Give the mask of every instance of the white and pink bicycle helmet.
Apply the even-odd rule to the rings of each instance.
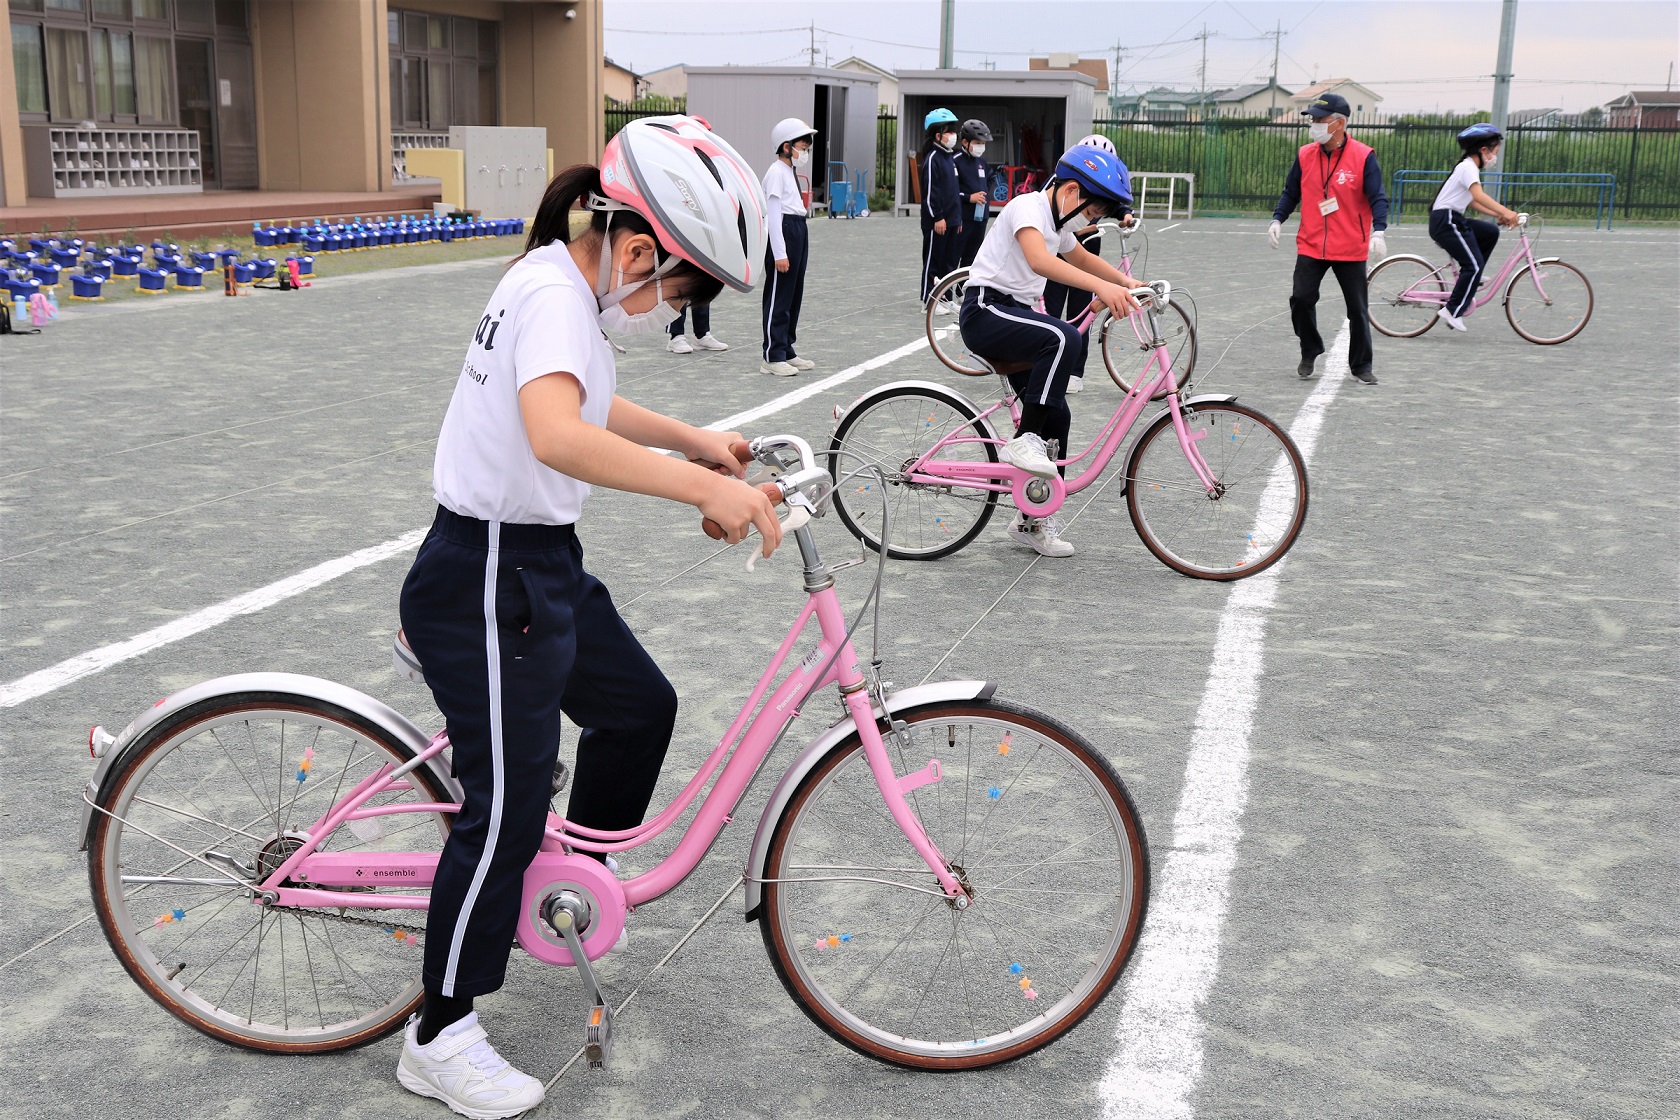
[[[672,255],[657,272],[666,273],[681,258],[740,292],[751,291],[763,267],[767,240],[767,204],[760,184],[748,163],[701,118],[685,115],[640,118],[627,123],[606,146],[601,162],[602,195],[590,195],[587,204],[590,210],[608,212],[609,230],[612,210],[631,209],[648,220],[662,246]],[[602,254],[603,273],[609,256]]]

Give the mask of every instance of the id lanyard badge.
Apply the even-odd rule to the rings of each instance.
[[[1338,200],[1332,197],[1328,197],[1320,201],[1318,205],[1321,215],[1327,216],[1335,212],[1339,209],[1339,204]]]

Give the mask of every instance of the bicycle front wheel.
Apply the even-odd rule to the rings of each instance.
[[[1539,262],[1535,268],[1521,270],[1509,283],[1505,292],[1505,310],[1511,326],[1524,339],[1540,345],[1554,345],[1571,339],[1585,327],[1593,310],[1594,298],[1590,282],[1578,268],[1560,261]]]
[[[933,560],[958,551],[977,536],[989,522],[999,497],[998,492],[953,485],[933,485],[907,481],[904,472],[947,435],[956,436],[934,456],[941,461],[996,463],[998,448],[974,407],[957,394],[915,383],[883,386],[858,402],[837,428],[830,446],[828,468],[836,483],[834,507],[845,527],[874,551],[882,547],[883,494],[881,478],[853,472],[872,463],[886,480],[885,507],[888,511],[889,556],[896,559]]]
[[[1231,402],[1184,408],[1184,422],[1195,447],[1217,482],[1211,494],[1192,467],[1179,442],[1170,411],[1161,413],[1139,438],[1129,458],[1126,471],[1128,510],[1142,542],[1158,559],[1183,575],[1210,580],[1230,580],[1256,574],[1280,560],[1300,533],[1309,503],[1305,463],[1289,434],[1260,412]]]
[[[1440,270],[1421,258],[1409,257],[1393,257],[1382,262],[1368,275],[1368,296],[1367,319],[1378,331],[1391,337],[1408,338],[1420,336],[1435,325],[1439,309],[1444,306],[1450,288],[1442,278]]]
[[[360,716],[310,697],[285,693],[242,693],[216,697],[184,710],[148,734],[107,781],[91,837],[89,871],[95,908],[107,938],[122,965],[145,992],[184,1022],[224,1042],[272,1053],[324,1052],[361,1045],[396,1030],[419,1005],[423,912],[344,907],[298,909],[259,905],[244,884],[262,880],[301,845],[313,821],[382,765],[399,765],[413,756],[406,746]],[[449,829],[448,815],[422,811],[355,821],[325,837],[318,850],[439,852]],[[453,800],[425,766],[368,806]],[[416,889],[372,886],[334,889],[359,896]]]
[[[964,342],[958,324],[958,320],[969,272],[965,267],[948,274],[933,288],[924,310],[925,326],[932,350],[939,361],[952,370],[965,375],[978,376],[993,372],[989,366],[970,351]]]
[[[1133,355],[1148,355],[1149,349],[1139,331],[1147,331],[1147,325],[1134,327],[1134,321],[1145,313],[1139,312],[1120,321],[1106,315],[1102,324],[1100,347],[1104,365],[1111,378],[1123,392],[1129,393],[1135,374],[1129,364]],[[1195,328],[1185,310],[1176,303],[1169,302],[1159,317],[1160,335],[1171,361],[1173,390],[1181,390],[1190,376],[1196,359],[1197,347]],[[1151,400],[1163,400],[1168,390],[1163,387],[1151,394]]]
[[[1111,990],[1136,943],[1147,905],[1149,864],[1143,828],[1127,791],[1104,757],[1079,735],[1049,717],[993,699],[932,705],[900,714],[910,730],[908,748],[889,736],[888,747],[901,774],[939,762],[943,777],[910,793],[912,808],[973,898],[966,910],[954,908],[888,813],[857,735],[838,746],[803,780],[774,829],[767,866],[760,927],[778,974],[797,1003],[823,1030],[850,1047],[885,1062],[921,1069],[968,1069],[1002,1063],[1040,1049],[1076,1025]]]

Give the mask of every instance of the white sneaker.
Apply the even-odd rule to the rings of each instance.
[[[1081,376],[1069,377],[1065,391],[1069,395],[1081,393],[1084,387],[1084,378]]]
[[[679,335],[670,340],[667,347],[668,351],[675,354],[693,354],[695,349],[686,336]]]
[[[788,359],[788,363],[798,370],[803,371],[812,369],[816,365],[813,361],[800,357],[796,356]]]
[[[1453,315],[1449,312],[1447,308],[1443,307],[1437,313],[1437,317],[1445,323],[1451,328],[1458,331],[1466,331],[1467,327],[1461,318]]]
[[[1009,524],[1007,531],[1010,538],[1027,545],[1046,557],[1061,558],[1072,556],[1076,550],[1071,543],[1061,538],[1059,522],[1054,518],[1031,518],[1020,515]]]
[[[1018,435],[1005,444],[999,451],[1000,460],[1036,476],[1048,479],[1056,476],[1056,466],[1048,459],[1046,442],[1039,435],[1030,432]]]
[[[708,333],[694,342],[695,347],[701,350],[712,351],[726,351],[730,349],[730,345],[717,339],[712,333]]]
[[[799,371],[796,367],[788,362],[774,362],[770,363],[761,363],[760,370],[764,373],[780,377],[787,377],[796,376]]]
[[[954,301],[947,299],[941,299],[937,303],[933,313],[937,316],[948,316],[955,315],[958,309]]]
[[[397,1070],[398,1082],[415,1094],[443,1101],[452,1111],[475,1120],[495,1120],[520,1114],[541,1104],[545,1093],[539,1081],[513,1068],[494,1050],[475,1012],[443,1029],[431,1042],[423,1046],[416,1043],[419,1015],[411,1016],[404,1031],[404,1046]]]

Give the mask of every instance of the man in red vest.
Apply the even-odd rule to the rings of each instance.
[[[1294,329],[1301,343],[1302,358],[1297,371],[1301,379],[1311,378],[1315,359],[1326,350],[1315,319],[1323,273],[1333,270],[1345,298],[1350,334],[1348,359],[1351,375],[1362,383],[1375,385],[1371,331],[1367,317],[1366,259],[1387,256],[1385,240],[1388,206],[1376,152],[1345,134],[1350,107],[1342,96],[1329,92],[1309,102],[1303,112],[1310,120],[1311,141],[1301,148],[1288,174],[1268,232],[1271,248],[1278,248],[1282,224],[1300,203],[1302,209],[1290,306]]]

